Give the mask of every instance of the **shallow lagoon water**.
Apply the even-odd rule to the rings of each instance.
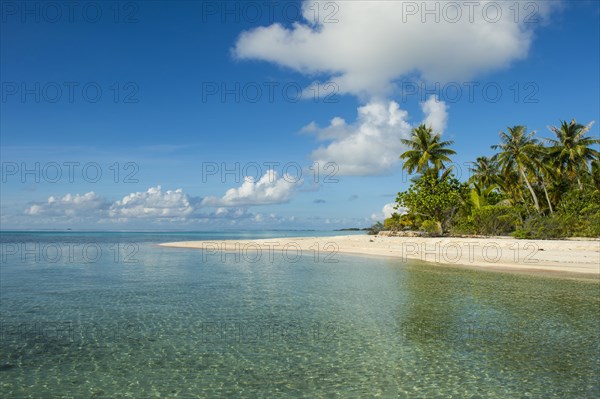
[[[340,255],[315,258],[314,253],[287,258],[278,252],[255,261],[248,257],[210,255],[198,250],[157,247],[155,243],[195,239],[252,238],[301,235],[297,232],[173,234],[151,233],[4,233],[2,237],[2,262],[0,266],[0,398],[33,397],[374,397],[510,397],[587,398],[600,396],[600,286],[597,280],[573,280],[452,268],[390,259]]]

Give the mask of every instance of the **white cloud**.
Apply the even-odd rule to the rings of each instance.
[[[62,197],[50,196],[46,202],[31,202],[20,216],[1,213],[0,217],[3,222],[21,224],[34,222],[38,225],[56,225],[83,222],[94,225],[98,223],[116,223],[120,225],[127,225],[176,223],[180,226],[200,225],[219,226],[247,226],[275,224],[295,222],[295,217],[283,217],[273,213],[265,214],[250,212],[246,206],[269,204],[284,202],[290,199],[296,187],[302,183],[289,176],[278,178],[276,172],[270,171],[257,182],[246,181],[240,188],[229,190],[223,198],[213,197],[205,197],[205,202],[216,208],[210,211],[201,212],[203,205],[197,197],[191,197],[180,189],[163,191],[161,186],[151,187],[146,191],[130,193],[119,200],[112,202],[92,192],[84,194],[67,194]]]
[[[447,106],[443,101],[439,101],[432,95],[429,99],[421,104],[422,109],[426,116],[422,123],[432,128],[434,132],[441,133],[445,130],[448,118],[447,110]]]
[[[258,213],[254,215],[253,220],[254,222],[264,224],[273,224],[290,223],[294,223],[297,219],[293,216],[287,217],[283,217],[273,213],[265,214]]]
[[[384,218],[388,218],[392,216],[393,213],[396,213],[396,211],[394,208],[396,204],[394,203],[389,203],[385,205],[382,210],[384,217]]]
[[[239,226],[242,224],[248,226],[280,224],[286,222],[294,222],[295,217],[283,217],[273,213],[266,214],[250,212],[247,208],[239,207],[220,207],[209,213],[198,213],[193,216],[195,220],[213,223],[219,223],[224,222]]]
[[[61,197],[50,196],[45,203],[33,203],[25,210],[25,214],[31,216],[47,216],[58,217],[62,216],[71,217],[87,217],[98,216],[104,213],[110,204],[107,200],[99,196],[93,192],[89,192],[82,195],[78,194],[73,195],[69,193]]]
[[[340,175],[352,175],[361,176],[376,175],[388,172],[399,163],[399,156],[405,149],[400,140],[411,136],[412,126],[408,122],[408,113],[400,108],[397,102],[372,101],[366,105],[358,108],[357,122],[348,125],[342,118],[333,118],[329,126],[321,129],[313,122],[303,129],[304,133],[308,131],[327,143],[312,152],[311,157],[314,161],[323,164],[334,161],[338,166]],[[441,133],[445,127],[447,118],[446,105],[442,102],[438,102],[434,96],[420,105],[426,115],[424,122],[433,125],[437,133]]]
[[[446,2],[380,1],[352,1],[336,2],[305,0],[303,4],[304,22],[296,22],[289,28],[277,23],[264,27],[258,27],[242,33],[233,48],[233,54],[240,59],[257,59],[272,62],[311,76],[322,74],[338,84],[340,92],[372,97],[390,94],[393,81],[403,76],[416,74],[427,81],[443,82],[468,79],[480,73],[506,67],[513,61],[525,58],[531,45],[535,23],[527,23],[528,9],[520,5],[520,14],[516,18],[513,2],[478,1],[473,9],[464,2],[458,2],[461,14],[458,19],[456,10],[447,8]],[[545,19],[559,2],[539,0],[531,3],[536,9],[535,17]],[[422,12],[424,7],[439,7],[439,22],[431,15]],[[501,7],[501,17],[495,22],[497,6]],[[324,17],[333,16],[338,22],[325,22]],[[315,11],[320,9],[319,18],[315,21]],[[410,9],[416,6],[418,11],[413,15]]]
[[[381,221],[390,217],[395,213],[401,214],[405,214],[407,209],[403,208],[395,209],[394,208],[397,204],[394,202],[386,204],[385,204],[380,212],[371,214],[371,219],[374,221]]]
[[[248,206],[277,204],[287,202],[290,200],[297,187],[302,184],[302,180],[286,174],[278,178],[277,173],[273,170],[268,170],[257,182],[252,179],[245,179],[244,183],[238,188],[232,188],[226,191],[223,197],[208,196],[203,199],[202,205],[216,207]]]
[[[219,207],[213,212],[209,214],[203,214],[199,217],[203,218],[207,217],[209,218],[232,219],[236,219],[251,218],[255,215],[251,213],[245,208],[231,208]]]
[[[256,223],[268,223],[289,220],[274,214],[262,214],[249,212],[247,206],[281,203],[288,201],[302,181],[287,175],[279,178],[276,172],[270,170],[259,180],[255,182],[248,179],[238,188],[228,190],[223,197],[207,197],[202,201],[187,194],[181,189],[163,191],[161,186],[151,187],[146,191],[127,194],[122,199],[112,202],[92,192],[84,194],[67,194],[62,197],[50,196],[46,202],[32,202],[26,208],[23,216],[42,224],[63,222],[68,223],[85,220],[94,223],[128,223],[143,219],[153,223],[175,222],[182,223],[210,223],[216,219],[224,223],[246,220]],[[212,211],[200,212],[204,205],[214,207]],[[7,219],[3,212],[2,218]]]
[[[162,192],[161,186],[149,188],[146,192],[138,192],[132,193],[126,196],[121,200],[117,201],[111,205],[109,213],[111,218],[184,218],[192,214],[194,207],[191,202],[189,196],[180,189],[173,191]]]
[[[314,134],[323,144],[312,152],[311,159],[317,162],[334,162],[338,164],[340,175],[368,176],[390,172],[399,162],[398,156],[405,150],[399,140],[411,136],[407,112],[399,108],[398,103],[382,100],[397,93],[395,83],[401,78],[425,82],[444,83],[471,79],[479,74],[506,67],[513,61],[526,58],[532,41],[534,28],[540,24],[531,23],[530,10],[535,9],[535,17],[545,22],[560,2],[534,1],[516,6],[511,2],[484,1],[476,2],[353,1],[338,2],[306,0],[302,3],[303,20],[286,27],[278,23],[248,30],[241,34],[231,52],[236,58],[262,60],[286,67],[317,79],[305,90],[312,91],[323,77],[337,84],[339,93],[350,93],[370,100],[359,109],[356,121],[350,124],[340,117],[332,118],[328,127],[321,128],[313,121],[302,129],[303,133]],[[431,97],[420,105],[426,116],[423,122],[437,133],[444,132],[448,118],[446,104]],[[437,11],[433,14],[423,12],[435,7]]]

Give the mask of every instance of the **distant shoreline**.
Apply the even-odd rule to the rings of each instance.
[[[214,254],[220,251],[246,253],[254,253],[258,250],[280,252],[285,248],[292,251],[314,254],[318,247],[321,256],[328,256],[333,259],[337,253],[373,256],[383,256],[403,260],[418,260],[435,264],[491,270],[560,275],[572,275],[600,277],[600,240],[524,240],[505,237],[489,238],[470,238],[448,237],[431,238],[417,237],[392,237],[361,235],[348,235],[346,236],[314,237],[288,237],[252,240],[221,240],[173,242],[158,244],[164,247],[198,249],[204,249],[206,253]]]

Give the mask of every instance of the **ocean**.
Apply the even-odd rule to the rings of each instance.
[[[198,250],[159,247],[157,243],[192,240],[327,236],[353,233],[302,231],[242,232],[1,232],[0,277],[0,397],[4,398],[227,397],[340,397],[495,397],[600,398],[600,286],[597,279],[573,279],[491,272],[392,259],[343,255],[318,246],[305,254],[292,247],[261,254],[252,248],[238,253],[215,253]]]

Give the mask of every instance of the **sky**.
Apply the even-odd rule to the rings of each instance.
[[[538,132],[538,137],[552,137],[548,127],[573,118],[583,124],[599,120],[600,7],[597,1],[519,1],[511,2],[317,1],[246,1],[0,2],[0,147],[1,163],[0,221],[2,229],[201,230],[238,229],[333,229],[369,226],[392,213],[395,196],[411,184],[398,157],[404,150],[400,140],[410,137],[411,129],[424,122],[453,143],[456,177],[467,180],[469,162],[482,155],[491,155],[500,131],[518,124]],[[600,134],[596,123],[589,135]]]

